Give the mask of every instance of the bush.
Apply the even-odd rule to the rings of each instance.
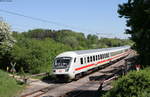
[[[112,90],[111,90],[107,93],[104,95],[102,96],[105,97],[150,97],[150,67],[149,69],[138,71],[140,72],[133,71],[135,72],[131,72],[125,76],[121,78],[120,78],[115,82],[114,82]]]

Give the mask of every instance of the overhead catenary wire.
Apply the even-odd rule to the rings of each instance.
[[[55,24],[53,25],[61,26],[74,29],[79,30],[85,30],[89,32],[96,32],[94,31],[85,29],[73,26],[72,26],[65,24],[52,21],[39,18],[25,15],[23,14],[10,11],[2,9],[0,9],[1,12],[7,13],[13,15],[15,15],[23,17],[34,20],[39,21],[46,23]]]
[[[42,22],[52,24],[59,26],[70,28],[78,30],[84,30],[82,31],[92,32],[96,34],[97,35],[105,36],[110,37],[115,36],[115,37],[117,36],[113,34],[115,33],[104,33],[91,30],[87,29],[80,28],[78,27],[72,26],[65,24],[52,21],[39,18],[26,15],[19,13],[14,12],[2,9],[0,9],[0,12],[2,12],[13,15],[19,16],[33,20]]]

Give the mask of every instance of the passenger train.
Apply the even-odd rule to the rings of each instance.
[[[70,51],[62,53],[57,56],[56,57],[53,64],[53,68],[52,73],[57,77],[63,77],[67,78],[71,80],[74,79],[78,79],[79,77],[80,76],[91,70],[93,70],[95,68],[101,67],[101,66],[116,60],[124,57],[128,55],[130,50],[130,46],[119,46],[121,47],[104,48],[100,49],[84,50]]]

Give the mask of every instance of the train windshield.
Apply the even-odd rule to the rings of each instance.
[[[71,57],[59,57],[61,58],[56,58],[54,64],[54,68],[61,69],[68,68],[70,64],[71,60]]]

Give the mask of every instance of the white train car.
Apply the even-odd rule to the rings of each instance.
[[[106,48],[98,49],[86,50],[70,51],[62,53],[57,56],[56,57],[53,65],[53,69],[52,71],[53,75],[57,76],[58,77],[66,77],[70,79],[75,79],[84,73],[86,73],[88,71],[110,62],[121,58],[127,56],[129,53],[130,46],[122,46],[120,47]]]

